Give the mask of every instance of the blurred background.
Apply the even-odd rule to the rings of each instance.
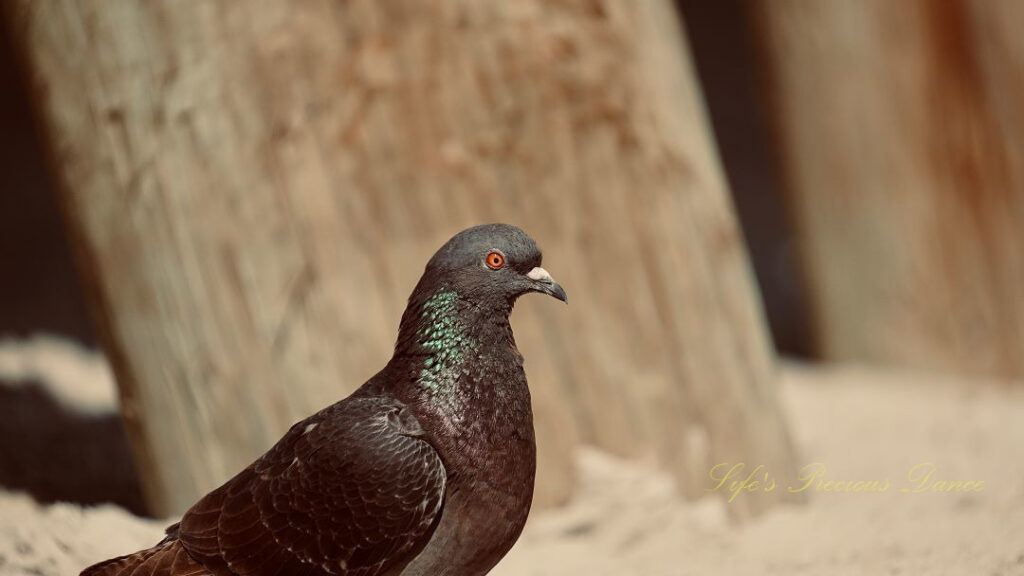
[[[130,516],[171,518],[271,445],[290,423],[349,393],[386,362],[406,297],[433,251],[456,231],[479,222],[506,221],[523,227],[544,249],[545,265],[573,297],[569,309],[527,298],[512,317],[533,390],[539,438],[538,513],[501,573],[699,573],[701,566],[731,573],[819,573],[825,569],[1024,573],[1024,549],[1008,537],[1024,519],[1024,397],[1024,4],[1014,1],[570,0],[505,3],[325,1],[263,3],[3,0],[0,32],[0,263],[0,516],[23,519],[0,526],[0,573],[59,573],[151,543],[164,523]],[[824,461],[840,479],[890,478],[895,485],[919,462],[935,463],[944,479],[987,481],[982,494],[862,495],[757,490],[731,501],[708,474],[722,462],[762,465],[783,485],[802,483],[804,464]],[[837,527],[831,535],[802,540],[825,525]],[[89,538],[85,533],[126,534],[125,539]]]

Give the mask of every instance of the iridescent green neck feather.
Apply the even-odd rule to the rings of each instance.
[[[466,350],[471,344],[466,328],[458,313],[458,293],[450,290],[441,290],[430,296],[423,304],[420,327],[417,333],[417,343],[427,354],[417,380],[418,385],[431,393],[454,387],[457,383]]]

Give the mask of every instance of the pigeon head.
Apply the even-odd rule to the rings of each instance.
[[[567,294],[541,265],[542,255],[535,241],[517,227],[505,224],[487,224],[469,228],[458,233],[436,252],[427,265],[417,291],[433,293],[443,290],[455,292],[460,299],[485,307],[499,309],[510,307],[519,296],[531,292],[544,293],[567,303]]]
[[[508,317],[517,297],[530,292],[539,292],[567,302],[566,292],[541,266],[542,255],[534,240],[519,228],[505,224],[489,224],[469,228],[457,234],[436,252],[427,264],[423,274],[411,296],[401,322],[395,355],[438,355],[437,359],[431,359],[429,367],[433,372],[423,380],[435,383],[444,379],[439,374],[445,370],[454,371],[450,365],[468,356],[457,351],[487,338],[483,333],[497,326],[499,337],[505,337]]]

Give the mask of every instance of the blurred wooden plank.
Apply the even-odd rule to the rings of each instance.
[[[1024,5],[1016,1],[949,2],[804,2],[783,0],[759,3],[764,44],[771,65],[781,158],[802,240],[801,247],[813,294],[819,344],[825,358],[896,364],[997,378],[1019,378],[1024,372],[1024,156],[1024,48],[1019,31]]]
[[[783,481],[793,472],[793,452],[776,399],[773,360],[751,274],[713,146],[676,13],[668,1],[468,2],[264,2],[259,9],[228,2],[201,3],[44,0],[14,2],[9,21],[26,55],[44,126],[118,379],[153,509],[160,515],[181,510],[269,446],[290,422],[350,392],[388,359],[401,309],[428,256],[450,235],[468,225],[500,219],[525,227],[546,251],[545,264],[570,292],[570,308],[536,298],[522,304],[513,319],[534,393],[540,450],[537,504],[564,502],[571,490],[570,449],[582,440],[619,453],[658,460],[675,471],[685,493],[702,496],[709,466],[724,460],[764,463]],[[778,491],[740,500],[754,510],[785,495]]]

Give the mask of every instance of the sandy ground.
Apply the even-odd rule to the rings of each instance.
[[[730,524],[719,500],[681,503],[672,496],[671,481],[655,473],[593,453],[581,454],[583,484],[579,499],[566,510],[537,515],[519,544],[494,573],[501,576],[562,574],[615,575],[894,574],[923,575],[1024,575],[1024,390],[987,387],[969,390],[947,381],[854,369],[828,370],[789,367],[785,372],[784,396],[805,463],[824,463],[828,480],[891,480],[887,492],[838,493],[813,490],[808,505],[780,507],[740,526]],[[985,481],[982,491],[966,493],[901,492],[918,485],[907,481],[909,470],[926,461],[938,467],[933,478]]]
[[[492,574],[500,576],[568,575],[830,574],[1024,575],[1024,386],[973,385],[910,374],[851,368],[785,367],[783,394],[805,462],[825,465],[824,481],[889,480],[886,492],[826,492],[820,484],[809,490],[811,499],[806,505],[780,507],[740,525],[730,523],[724,502],[712,497],[688,503],[675,498],[670,478],[640,464],[620,461],[593,450],[579,453],[581,485],[578,497],[565,509],[535,513],[518,545]],[[166,522],[144,521],[112,506],[83,509],[66,503],[41,507],[23,495],[0,493],[0,575],[73,575],[86,564],[156,543]],[[906,478],[915,465],[931,462],[936,467],[931,480],[984,481],[978,492],[902,492],[917,485]]]

